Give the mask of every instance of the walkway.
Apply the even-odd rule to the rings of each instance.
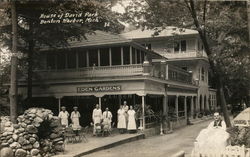
[[[105,149],[107,149],[122,144],[133,141],[145,138],[143,134],[121,134],[115,133],[110,136],[106,137],[94,137],[90,135],[87,135],[88,142],[74,143],[73,145],[72,143],[66,144],[65,148],[65,152],[62,154],[54,156],[55,157],[76,157],[88,154]]]

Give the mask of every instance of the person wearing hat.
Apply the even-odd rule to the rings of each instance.
[[[61,110],[58,116],[60,119],[61,125],[66,126],[64,127],[68,127],[68,120],[69,114],[66,110],[66,108],[67,107],[63,106],[62,105]]]
[[[73,131],[77,134],[75,135],[78,135],[78,131],[79,131],[81,127],[79,123],[79,119],[81,116],[79,112],[78,111],[78,107],[74,106],[76,107],[73,107],[74,111],[72,111],[71,115],[72,127]]]
[[[93,110],[92,114],[92,118],[94,125],[93,131],[93,135],[96,135],[96,124],[101,124],[102,116],[102,111],[99,106],[99,104],[96,104],[96,108]]]
[[[124,113],[126,122],[126,129],[128,126],[128,114],[129,106],[127,105],[127,101],[124,101],[123,106]]]

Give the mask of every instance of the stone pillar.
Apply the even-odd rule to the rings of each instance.
[[[175,104],[175,109],[177,121],[178,121],[178,116],[179,118],[178,114],[179,110],[178,112],[178,97],[180,96],[176,95]]]

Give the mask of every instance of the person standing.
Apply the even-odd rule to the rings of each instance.
[[[61,110],[58,116],[60,119],[61,125],[67,127],[68,127],[68,122],[69,114],[66,110],[66,108],[67,107],[63,106],[61,108],[62,112]]]
[[[120,107],[117,112],[118,117],[117,120],[118,118],[117,128],[119,129],[120,133],[124,133],[124,131],[126,128],[126,121],[125,114],[125,110],[124,110],[122,105],[120,105]]]
[[[78,107],[74,106],[76,107],[73,107],[74,111],[73,110],[71,114],[72,128],[76,135],[78,135],[78,133],[81,127],[79,123],[79,119],[81,116],[79,112],[78,111]]]
[[[93,131],[93,135],[96,135],[96,124],[100,123],[98,124],[100,124],[102,119],[102,112],[99,106],[99,104],[96,104],[96,108],[94,109],[92,114],[92,118],[94,125]]]
[[[137,132],[136,131],[137,128],[136,127],[135,115],[136,113],[134,109],[133,110],[133,106],[130,106],[130,109],[128,111],[128,125],[127,130],[131,133]]]
[[[108,106],[103,113],[103,123],[104,127],[106,125],[108,125],[108,129],[111,129],[112,115],[112,114],[109,110]]]
[[[123,106],[124,113],[125,117],[126,125],[126,129],[128,126],[128,112],[129,108],[126,101],[124,101]]]
[[[208,129],[220,128],[221,129],[226,130],[226,124],[225,123],[221,118],[220,114],[217,112],[215,112],[214,115],[214,121],[210,122],[209,126],[208,124]]]

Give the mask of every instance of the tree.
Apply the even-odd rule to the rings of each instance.
[[[85,34],[92,33],[96,30],[102,30],[106,31],[119,32],[123,27],[119,23],[115,17],[117,15],[111,11],[111,7],[113,4],[113,0],[103,2],[98,0],[90,1],[66,1],[53,0],[49,1],[46,1],[46,3],[42,1],[17,1],[16,4],[17,8],[19,41],[19,45],[18,50],[22,52],[28,56],[23,60],[26,65],[27,77],[27,91],[28,95],[26,103],[32,103],[32,81],[34,77],[33,69],[39,65],[35,65],[35,60],[34,55],[43,47],[47,46],[53,49],[57,49],[59,47],[63,47],[67,48],[69,46],[68,41],[74,39],[81,40],[85,38]],[[58,15],[67,13],[76,14],[82,13],[83,23],[57,23],[41,24],[41,14],[50,15],[54,14]],[[8,45],[10,45],[10,25],[6,25],[1,28],[0,32],[0,36],[2,40]],[[104,27],[106,23],[110,23],[108,27]],[[97,21],[92,22],[90,21],[97,18]],[[5,10],[8,12],[8,9]]]
[[[229,67],[226,63],[232,59],[236,61],[235,56],[242,59],[244,55],[249,49],[247,42],[248,39],[246,13],[246,6],[245,2],[220,2],[185,0],[177,1],[155,0],[138,0],[133,2],[126,8],[126,12],[121,19],[143,29],[156,29],[156,31],[160,31],[167,26],[176,26],[185,31],[185,28],[189,28],[197,30],[206,52],[207,53],[210,66],[213,73],[213,77],[217,80],[216,84],[220,99],[220,104],[222,108],[227,126],[231,126],[230,120],[227,111],[226,101],[224,92],[225,84],[224,79],[225,77],[229,78],[225,71]],[[238,67],[230,64],[237,72]],[[233,78],[233,75],[229,76]]]

